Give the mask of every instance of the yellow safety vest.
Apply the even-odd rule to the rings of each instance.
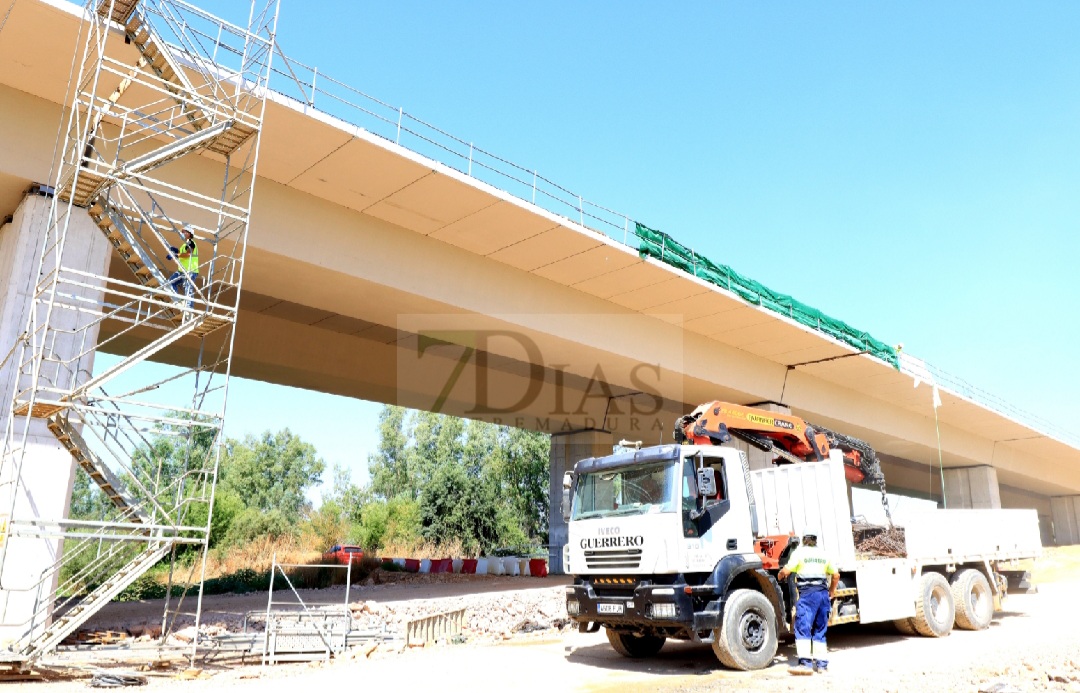
[[[177,261],[180,268],[189,274],[197,275],[199,270],[199,262],[198,249],[194,240],[186,242],[180,249],[180,253],[188,252],[189,256],[186,258],[178,256]]]

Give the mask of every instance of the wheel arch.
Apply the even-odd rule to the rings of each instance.
[[[748,589],[761,593],[770,601],[776,616],[776,630],[778,634],[787,634],[791,632],[788,622],[788,607],[780,586],[775,577],[763,569],[761,560],[747,559],[740,555],[728,555],[719,561],[712,574],[712,584],[716,585],[718,597],[725,603],[732,592],[739,589]]]

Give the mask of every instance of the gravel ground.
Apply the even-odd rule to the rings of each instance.
[[[861,626],[836,627],[830,631],[831,672],[798,679],[787,674],[787,665],[794,653],[790,642],[782,644],[775,665],[758,672],[732,672],[719,667],[708,646],[670,642],[657,657],[631,661],[613,653],[603,634],[584,634],[558,629],[565,578],[548,579],[493,578],[470,585],[471,581],[412,584],[395,588],[373,587],[353,602],[361,616],[393,624],[438,611],[467,608],[469,621],[467,644],[404,649],[400,643],[355,651],[328,665],[206,667],[194,680],[180,680],[180,670],[150,672],[150,689],[221,693],[370,684],[410,688],[430,686],[448,691],[577,690],[594,692],[667,691],[679,693],[725,689],[757,691],[891,691],[926,690],[1010,693],[1017,691],[1080,691],[1080,573],[1066,581],[1043,584],[1038,594],[1013,595],[988,630],[979,632],[956,631],[942,640],[901,636],[889,627]],[[54,693],[86,689],[86,680],[7,685],[4,690],[33,690]],[[550,619],[549,628],[521,627],[525,622],[541,625]]]

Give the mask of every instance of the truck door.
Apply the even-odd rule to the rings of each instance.
[[[728,553],[752,553],[753,547],[752,512],[743,481],[744,475],[739,451],[728,448],[716,448],[698,451],[685,457],[683,468],[682,520],[683,534],[686,540],[697,539],[701,550],[708,555],[711,565]],[[711,470],[713,489],[705,488],[706,484],[702,484],[702,470]]]

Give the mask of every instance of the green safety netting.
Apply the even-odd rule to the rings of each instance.
[[[867,352],[899,369],[899,358],[894,348],[853,327],[791,297],[774,291],[754,280],[743,276],[727,266],[717,264],[679,243],[667,234],[636,223],[636,234],[639,239],[639,254],[643,257],[652,257],[738,295],[750,304],[762,306],[830,336],[857,349]]]

